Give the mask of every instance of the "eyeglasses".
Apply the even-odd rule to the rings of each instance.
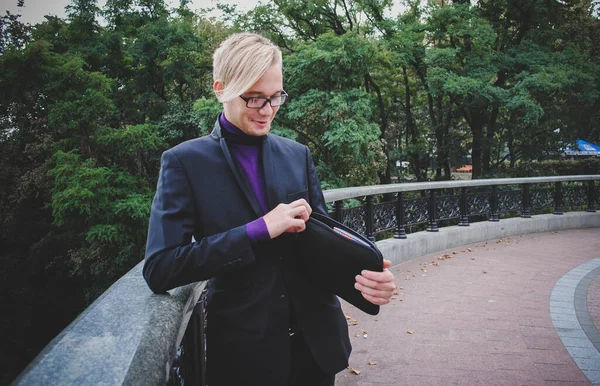
[[[284,91],[282,91],[281,94],[270,98],[260,97],[245,97],[241,95],[238,96],[246,102],[246,107],[253,109],[262,109],[268,103],[273,107],[277,107],[283,105],[286,101],[289,95]]]

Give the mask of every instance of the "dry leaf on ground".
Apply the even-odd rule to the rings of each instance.
[[[357,375],[360,375],[361,372],[358,370],[351,367],[348,367],[349,370],[353,373]]]
[[[375,361],[370,359],[369,361],[368,359],[368,364],[371,365],[375,365],[378,363]]]

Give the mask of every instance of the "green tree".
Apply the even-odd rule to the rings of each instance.
[[[321,36],[315,42],[299,45],[293,53],[286,56],[284,63],[286,87],[292,97],[279,121],[280,125],[296,133],[299,141],[305,143],[311,147],[326,186],[336,187],[361,185],[377,183],[379,179],[378,173],[385,169],[385,156],[382,151],[379,126],[373,122],[372,100],[363,88],[365,74],[368,72],[376,53],[375,46],[365,39],[353,33],[347,33],[341,36],[330,33]]]

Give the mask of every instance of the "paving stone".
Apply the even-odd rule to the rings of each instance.
[[[573,358],[596,358],[600,355],[596,349],[594,348],[572,347],[566,347],[568,351]]]
[[[537,364],[537,362],[534,366],[539,373],[542,378],[546,381],[568,381],[583,382],[588,381],[586,377],[580,369],[574,364],[565,365],[543,364]]]
[[[589,370],[600,371],[600,357],[596,358],[574,358],[575,361],[579,368],[583,370]]]
[[[568,348],[570,347],[577,348],[583,348],[592,349],[597,351],[596,349],[587,337],[561,337],[564,346]]]
[[[596,370],[597,371],[591,370],[585,370],[584,373],[585,375],[589,380],[592,384],[596,385],[600,385],[600,371]]]

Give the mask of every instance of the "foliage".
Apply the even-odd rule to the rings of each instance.
[[[540,162],[534,161],[524,161],[519,163],[513,168],[503,168],[498,170],[498,176],[507,177],[528,177],[551,176],[584,175],[596,175],[600,174],[600,158],[586,157],[585,159],[575,160],[574,159],[550,160]]]

